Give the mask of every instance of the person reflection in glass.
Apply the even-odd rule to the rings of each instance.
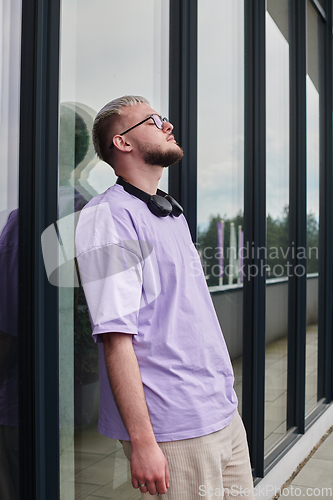
[[[0,500],[15,500],[19,498],[19,426],[18,403],[18,339],[19,335],[18,320],[18,241],[19,209],[15,209],[10,213],[0,236],[0,286],[2,293],[0,304]],[[88,153],[90,148],[90,140],[86,121],[88,113],[73,103],[68,103],[60,106],[59,176],[59,218],[60,218],[82,209],[95,193],[86,181],[89,192],[80,182],[80,178],[87,166],[91,169],[94,165],[91,157]],[[89,323],[88,315],[82,288],[74,290],[74,311],[75,323],[79,328],[84,323]],[[70,179],[75,168],[75,187],[71,186]],[[80,371],[80,359],[77,355],[76,374]],[[82,339],[77,339],[77,351],[82,344]],[[94,347],[89,331],[88,337]],[[75,109],[81,110],[82,117]],[[98,360],[96,351],[95,360]],[[95,371],[98,372],[98,363]]]
[[[93,119],[91,115],[94,111],[79,103],[61,103],[60,108],[59,156],[59,219],[80,211],[96,193],[87,180],[88,172],[93,168],[97,161],[93,145],[88,130],[88,125],[91,129]],[[74,422],[75,426],[90,424],[93,417],[92,409],[95,405],[96,401],[91,402],[87,408],[82,403],[82,387],[98,381],[98,349],[92,339],[92,333],[86,301],[82,287],[75,287],[73,303],[74,323]],[[98,398],[98,392],[94,391],[94,397]]]
[[[0,304],[0,499],[18,500],[19,471],[18,396],[18,317],[18,208],[10,213],[6,224],[0,236],[0,286],[2,293]]]

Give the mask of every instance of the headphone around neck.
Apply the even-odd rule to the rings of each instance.
[[[183,209],[179,203],[176,200],[166,193],[159,189],[157,191],[157,195],[151,195],[137,188],[124,180],[119,176],[116,183],[123,186],[124,190],[130,194],[138,198],[146,203],[149,209],[155,216],[160,217],[165,217],[171,215],[175,217],[179,217],[183,213]]]

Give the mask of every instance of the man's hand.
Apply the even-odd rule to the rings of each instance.
[[[146,493],[147,491],[152,495],[161,494],[165,494],[169,485],[169,480],[170,476],[167,461],[163,453],[156,442],[155,444],[147,446],[140,446],[132,447],[131,464],[132,484],[134,488],[140,488],[141,493]],[[144,484],[146,486],[139,487]]]

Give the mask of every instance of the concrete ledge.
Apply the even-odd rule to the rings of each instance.
[[[284,484],[291,476],[298,466],[309,454],[313,448],[320,440],[333,423],[333,404],[330,404],[325,412],[308,430],[295,444],[291,449],[277,464],[256,486],[255,491],[256,500],[269,500],[275,496],[275,491],[282,488]]]

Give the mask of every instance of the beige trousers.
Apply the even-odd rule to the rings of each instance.
[[[253,500],[253,483],[245,429],[237,410],[229,425],[221,430],[205,436],[184,440],[158,443],[167,460],[170,473],[170,486],[166,495],[153,496],[148,493],[142,494],[142,500],[182,500],[213,499],[238,500],[242,499]],[[131,445],[129,441],[123,441],[124,454],[129,460],[131,453]]]

